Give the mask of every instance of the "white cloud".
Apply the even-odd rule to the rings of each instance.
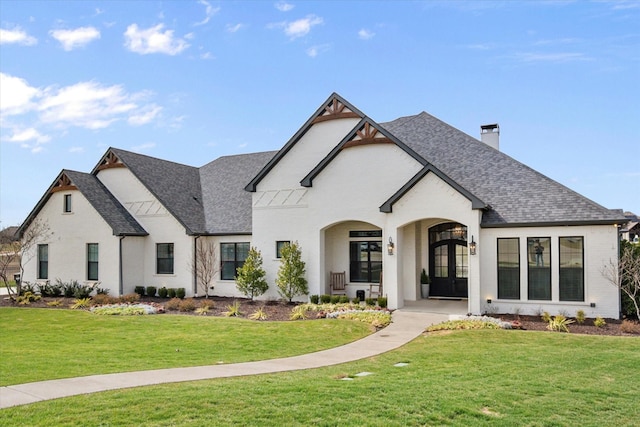
[[[19,27],[15,27],[13,30],[5,29],[0,29],[0,44],[19,44],[29,46],[37,44],[37,39],[29,35]]]
[[[156,143],[147,143],[132,147],[131,150],[135,152],[143,152],[153,148],[156,146]]]
[[[100,33],[95,27],[82,27],[71,30],[54,30],[50,31],[50,35],[61,43],[64,50],[66,51],[70,51],[76,48],[85,46],[92,41],[100,38]]]
[[[41,134],[37,129],[33,128],[28,128],[19,130],[15,129],[12,135],[6,139],[10,142],[19,142],[23,143],[25,142],[34,141],[39,144],[45,143],[50,141],[50,136]]]
[[[170,55],[175,55],[180,53],[184,50],[190,46],[184,39],[174,38],[173,30],[167,30],[163,32],[164,25],[160,24],[147,29],[141,29],[135,24],[128,26],[124,34],[125,38],[125,47],[131,51],[139,54],[162,53]]]
[[[284,1],[280,1],[276,3],[275,3],[274,7],[278,10],[282,12],[287,12],[293,9],[295,6],[291,4]]]
[[[150,105],[140,109],[130,116],[128,120],[128,124],[135,126],[140,126],[152,122],[158,115],[163,108],[154,104]]]
[[[71,147],[69,150],[69,153],[83,153],[85,151],[84,147],[80,147],[76,146],[75,147]]]
[[[200,59],[206,60],[213,59],[214,59],[214,57],[210,52],[207,52],[200,54]]]
[[[318,25],[323,23],[323,19],[315,15],[308,15],[307,17],[299,19],[295,21],[289,22],[284,22],[272,24],[269,24],[268,28],[283,28],[285,34],[292,40],[307,35],[311,30],[313,26]]]
[[[306,50],[307,55],[313,58],[317,57],[320,54],[325,52],[329,50],[329,45],[325,44],[321,45],[312,46]]]
[[[582,53],[572,53],[519,53],[515,55],[515,58],[523,62],[531,63],[538,62],[551,62],[562,63],[574,61],[588,61],[592,59],[586,56]]]
[[[363,28],[358,31],[358,37],[363,40],[368,40],[374,37],[375,35],[375,33],[369,30]]]
[[[193,24],[196,26],[207,24],[210,20],[220,9],[220,7],[214,7],[207,1],[203,0],[199,0],[198,3],[205,6],[205,18],[201,21],[197,23]]]
[[[227,32],[234,33],[238,31],[244,27],[244,25],[240,23],[234,25],[228,24],[227,23],[226,30]]]
[[[3,115],[10,115],[21,114],[35,108],[34,100],[40,93],[39,89],[29,85],[26,80],[6,74],[0,72],[0,86],[2,89],[0,92],[0,111]]]

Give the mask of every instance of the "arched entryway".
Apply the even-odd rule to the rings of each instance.
[[[429,273],[432,280],[429,293],[430,297],[459,298],[468,298],[468,273],[469,269],[467,243],[467,227],[458,223],[450,222],[437,225],[429,228]]]

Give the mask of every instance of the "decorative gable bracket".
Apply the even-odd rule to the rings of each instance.
[[[52,186],[49,192],[52,193],[63,191],[67,191],[78,190],[78,188],[73,184],[71,180],[64,171],[59,175],[59,176],[55,183]]]

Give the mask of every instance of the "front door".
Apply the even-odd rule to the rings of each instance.
[[[447,223],[432,227],[429,231],[430,276],[432,280],[429,295],[435,297],[468,298],[468,267],[467,230],[465,226],[455,223]]]

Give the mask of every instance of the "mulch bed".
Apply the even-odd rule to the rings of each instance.
[[[246,318],[257,310],[262,307],[266,314],[269,321],[290,321],[291,310],[298,304],[278,301],[252,301],[242,298],[216,297],[207,298],[215,304],[209,310],[206,316],[214,316],[223,317],[229,306],[237,300],[240,304],[241,317]],[[583,324],[574,323],[569,326],[570,333],[577,334],[619,336],[639,336],[623,332],[621,328],[622,321],[614,319],[605,319],[607,325],[603,327],[596,327],[593,323],[594,319],[586,319]],[[50,308],[68,308],[73,302],[74,298],[53,298],[47,297],[31,303],[26,306],[21,306],[11,301],[6,296],[0,299],[0,307],[4,306]],[[547,323],[543,322],[539,316],[531,316],[503,314],[493,314],[490,316],[499,318],[505,321],[519,321],[521,325],[519,329],[539,331],[547,331]],[[139,302],[151,302],[161,304],[166,304],[168,298],[155,298],[142,297]],[[198,315],[192,312],[166,311],[171,315]],[[58,300],[62,303],[57,307],[51,307],[46,304],[54,300]],[[205,298],[201,297],[194,299],[197,307]]]

